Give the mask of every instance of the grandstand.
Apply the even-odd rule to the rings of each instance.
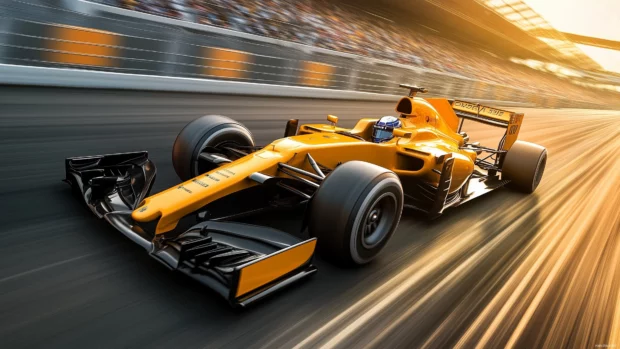
[[[570,81],[602,69],[562,34],[558,32],[520,0],[441,0],[413,0],[344,1],[336,3],[324,0],[106,0],[105,3],[137,11],[289,41],[341,52],[346,52],[457,75],[485,82],[563,95],[569,98],[599,98],[591,89],[583,89],[584,81]],[[549,63],[583,73],[561,74],[568,69],[535,70],[525,65],[518,65],[512,62],[531,60]],[[596,87],[601,84],[592,84],[588,87]]]

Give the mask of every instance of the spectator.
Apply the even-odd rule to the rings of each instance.
[[[459,75],[490,83],[526,88],[531,92],[549,92],[577,98],[589,93],[579,86],[553,76],[493,56],[475,48],[457,44],[435,35],[424,35],[386,20],[380,21],[362,12],[349,10],[326,0],[118,0],[120,6],[134,10],[221,27],[243,32],[282,39],[323,48],[407,64]]]

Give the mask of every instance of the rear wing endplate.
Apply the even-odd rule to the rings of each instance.
[[[497,127],[506,128],[506,133],[500,145],[500,150],[508,150],[514,143],[517,140],[524,114],[522,113],[517,113],[469,102],[452,100],[451,105],[457,116],[464,119],[468,119]],[[460,132],[460,124],[459,125]]]

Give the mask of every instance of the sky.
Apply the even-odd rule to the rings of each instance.
[[[551,24],[556,30],[581,35],[612,40],[620,41],[620,0],[522,0],[529,6]],[[580,49],[603,67],[604,69],[620,73],[620,51],[577,44]]]

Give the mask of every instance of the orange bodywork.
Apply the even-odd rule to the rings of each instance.
[[[237,290],[235,292],[235,297],[239,297],[244,295],[287,274],[308,262],[311,258],[314,252],[316,245],[316,237],[290,247],[272,255],[266,256],[258,261],[254,261],[245,266],[240,267]]]
[[[319,164],[334,169],[338,164],[353,160],[366,161],[390,169],[402,178],[411,176],[419,178],[433,185],[437,185],[442,164],[440,159],[444,154],[455,158],[449,192],[453,193],[461,188],[473,173],[476,156],[476,151],[461,148],[464,144],[463,137],[457,133],[459,120],[447,99],[425,99],[417,97],[403,97],[397,107],[403,128],[395,130],[393,139],[384,143],[371,143],[372,128],[377,119],[363,118],[352,129],[342,128],[336,125],[310,124],[301,126],[296,135],[276,140],[262,149],[167,190],[146,198],[131,215],[136,222],[150,222],[159,218],[155,234],[161,234],[174,229],[181,218],[220,198],[258,184],[248,177],[253,173],[258,172],[272,176],[285,176],[277,170],[279,162],[312,171],[306,159],[306,154],[310,154]],[[365,141],[341,134],[336,131],[344,131],[363,137]]]

